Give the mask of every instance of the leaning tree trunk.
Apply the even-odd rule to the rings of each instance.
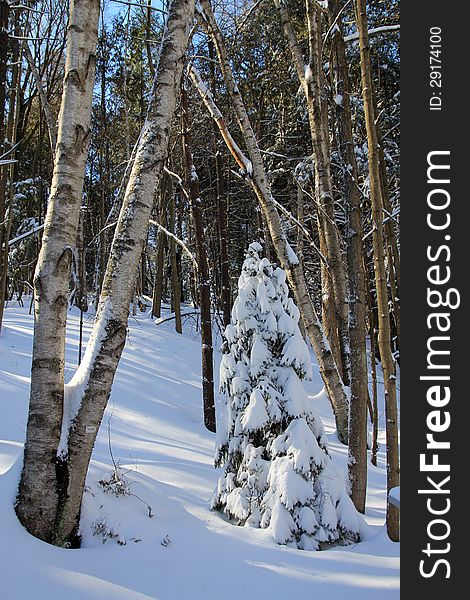
[[[57,451],[61,429],[64,394],[64,365],[65,331],[71,262],[76,241],[90,129],[90,120],[94,78],[99,9],[99,0],[71,0],[70,19],[67,37],[67,56],[53,177],[42,244],[34,279],[35,305],[35,318],[30,401],[23,470],[21,476],[16,511],[21,522],[35,536],[52,543],[58,541],[55,534],[58,518],[58,508],[64,491],[57,479]]]
[[[216,177],[216,191],[218,218],[219,252],[220,252],[220,301],[223,317],[223,322],[225,327],[230,324],[231,316],[231,293],[230,274],[228,220],[228,197],[223,166],[222,156],[218,149],[217,136],[217,126],[213,121],[214,133],[214,154]],[[216,89],[215,66],[214,62],[215,56],[215,51],[213,41],[209,39],[208,46],[210,61],[209,65],[211,82],[211,88],[214,99],[216,96]]]
[[[61,484],[65,487],[54,537],[61,545],[77,535],[80,516],[80,510],[86,475],[95,440],[111,390],[114,377],[125,343],[129,310],[154,199],[167,156],[169,136],[177,98],[190,29],[194,16],[194,0],[173,0],[170,7],[154,84],[154,91],[145,125],[140,139],[112,244],[96,319],[83,361],[69,385],[68,390],[73,406],[77,406],[76,415],[69,415],[70,421],[64,420],[60,460]]]
[[[289,15],[287,3],[277,0],[273,0],[278,11],[297,75],[305,96],[314,156],[315,180],[315,190],[319,216],[318,223],[322,231],[325,253],[328,264],[328,272],[322,268],[322,285],[325,289],[324,309],[326,332],[333,346],[339,343],[341,359],[337,361],[345,384],[350,383],[350,366],[347,291],[346,274],[342,258],[340,237],[335,220],[334,200],[331,173],[330,148],[328,126],[328,113],[323,80],[323,71],[321,15],[317,4],[312,0],[306,0],[310,58],[307,65],[302,52]]]
[[[176,197],[172,190],[169,197],[169,228],[172,235],[169,239],[169,252],[171,279],[171,309],[174,313],[175,329],[177,333],[182,334],[182,317],[181,313],[180,282],[177,256],[176,249],[176,228],[175,209]]]
[[[349,327],[351,366],[351,384],[349,438],[349,455],[348,466],[351,497],[356,507],[361,513],[365,512],[367,480],[367,415],[368,381],[366,350],[366,287],[362,238],[363,234],[361,206],[361,195],[358,185],[358,172],[354,146],[350,100],[350,82],[343,35],[341,24],[337,22],[332,41],[332,51],[335,74],[336,94],[342,98],[342,102],[336,104],[339,150],[342,161],[343,173],[343,192],[348,217],[347,230],[347,257],[349,296]],[[332,27],[339,15],[340,7],[338,0],[330,0],[330,23]]]
[[[373,98],[373,83],[371,70],[370,51],[367,25],[366,0],[356,0],[355,9],[357,26],[359,35],[362,91],[363,96],[368,145],[369,163],[370,192],[372,207],[373,244],[374,266],[378,312],[378,341],[384,378],[387,446],[387,491],[399,484],[398,425],[395,365],[391,350],[390,333],[390,319],[388,303],[387,277],[385,265],[383,226],[383,206],[378,143]],[[387,508],[387,530],[390,538],[394,541],[399,541],[399,519],[398,510],[388,501]]]
[[[216,428],[214,393],[213,362],[213,349],[211,315],[210,279],[209,266],[205,243],[205,239],[199,180],[193,160],[191,144],[189,106],[187,92],[183,84],[181,97],[182,113],[182,128],[183,150],[185,162],[186,178],[188,184],[190,205],[195,237],[198,267],[197,274],[198,289],[200,298],[201,320],[202,366],[203,407],[204,423],[208,431],[215,432]]]
[[[222,35],[213,14],[209,0],[201,0],[201,5],[209,30],[214,42],[225,81],[249,155],[250,161],[245,160],[227,130],[225,123],[207,87],[199,80],[193,79],[213,116],[227,144],[235,158],[247,175],[259,202],[267,223],[275,250],[282,267],[285,270],[311,342],[316,354],[322,378],[334,411],[338,436],[343,443],[347,443],[348,433],[348,398],[331,351],[323,333],[322,327],[308,291],[303,270],[291,248],[286,237],[273,195],[269,184],[260,150],[230,65]]]

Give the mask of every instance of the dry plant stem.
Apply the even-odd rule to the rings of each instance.
[[[58,456],[62,420],[64,391],[64,341],[69,269],[73,245],[76,239],[89,129],[99,11],[99,0],[73,0],[71,6],[65,85],[60,117],[54,177],[43,243],[35,278],[36,314],[30,411],[24,464],[16,512],[30,532],[42,539],[58,545],[76,543],[85,479],[94,443],[109,396],[115,372],[125,343],[128,315],[153,201],[167,155],[169,132],[175,108],[190,28],[194,15],[194,0],[174,0],[171,4],[149,114],[136,153],[112,245],[96,319],[85,355],[76,375],[83,384],[80,393],[80,407],[68,434],[65,454]]]

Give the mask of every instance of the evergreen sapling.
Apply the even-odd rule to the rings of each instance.
[[[222,511],[237,524],[271,529],[275,542],[307,550],[318,550],[323,544],[346,543],[359,540],[360,517],[348,495],[343,475],[335,467],[330,455],[322,422],[315,412],[301,380],[313,378],[309,350],[298,328],[299,310],[289,296],[285,272],[260,256],[262,248],[257,242],[249,246],[238,283],[238,295],[232,310],[231,322],[226,329],[220,373],[220,391],[224,395],[223,414],[218,415],[218,436],[215,463],[224,470],[212,499],[212,508]]]

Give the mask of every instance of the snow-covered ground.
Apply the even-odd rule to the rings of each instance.
[[[192,322],[186,323],[184,336],[174,333],[171,321],[156,326],[145,314],[131,318],[128,339],[115,381],[112,396],[98,437],[87,481],[81,524],[83,543],[81,550],[66,550],[50,546],[28,535],[17,521],[13,508],[21,462],[27,415],[32,339],[32,319],[26,307],[11,305],[5,311],[4,329],[0,335],[0,598],[7,600],[40,599],[161,600],[247,600],[326,597],[330,600],[383,600],[399,598],[399,545],[388,540],[385,529],[385,456],[382,442],[377,468],[370,464],[366,519],[369,524],[365,540],[354,546],[318,552],[308,552],[276,545],[268,531],[237,527],[209,509],[209,502],[219,474],[213,467],[214,435],[205,430],[202,421],[200,366],[200,344]],[[347,450],[337,442],[330,405],[322,392],[319,374],[306,386],[326,427],[333,455],[340,467],[346,468]],[[67,381],[77,365],[79,327],[77,312],[71,311],[67,335]],[[115,496],[105,492],[99,481],[111,477],[114,458],[130,487],[131,495]],[[100,526],[116,535],[103,542],[103,535],[92,535]],[[91,330],[91,316],[84,324],[86,340]],[[380,441],[385,442],[382,413]],[[216,368],[221,357],[215,352]]]

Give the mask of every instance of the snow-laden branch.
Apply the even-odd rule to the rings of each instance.
[[[154,321],[155,325],[159,325],[165,322],[175,319],[175,313],[172,313],[171,315],[164,317],[159,318]],[[200,315],[200,310],[195,309],[188,312],[181,313],[181,318],[182,318],[195,315]]]
[[[196,258],[192,253],[185,243],[171,232],[162,225],[154,220],[149,220],[150,224],[156,227],[166,235],[171,238],[174,239],[177,244],[181,246],[192,262],[197,271],[198,265]]]
[[[240,168],[248,175],[252,176],[252,163],[244,154],[231,135],[227,127],[222,114],[218,108],[211,92],[202,79],[199,72],[195,66],[190,64],[188,68],[189,75],[193,83],[210,113],[217,125],[230,151]]]
[[[302,223],[290,212],[280,203],[273,197],[272,199],[274,203],[281,212],[299,229],[308,240],[310,244],[315,250],[323,263],[327,270],[329,270],[329,266],[325,256],[323,255],[310,234],[310,233]]]
[[[136,2],[134,2],[123,0],[109,0],[113,3],[115,3],[125,5],[130,7],[131,6],[148,9],[162,14],[166,16],[168,15],[168,11],[162,9],[154,6],[150,4],[140,4]]]
[[[188,192],[185,187],[182,178],[176,173],[172,171],[165,166],[164,165],[164,170],[167,174],[176,179],[177,183],[180,187],[185,197],[188,201],[190,201],[190,197]]]
[[[44,228],[44,223],[43,223],[20,235],[13,239],[9,240],[8,244],[8,248],[31,236],[43,230]]]
[[[386,215],[384,219],[382,221],[382,225],[383,225],[392,220],[393,221],[398,224],[398,221],[396,217],[400,214],[400,208],[394,209],[392,213],[388,212],[386,209],[382,208],[382,212]],[[368,233],[363,236],[362,240],[364,241],[373,234],[376,229],[375,223],[372,228]]]
[[[373,28],[368,31],[368,35],[370,36],[378,34],[383,33],[391,32],[400,30],[400,24],[396,25],[392,25],[384,26]],[[344,42],[349,42],[359,40],[359,33],[358,32],[344,37]]]
[[[5,152],[0,156],[0,160],[2,160],[10,154],[12,154],[20,144],[22,142],[18,142],[12,146]],[[11,162],[16,162],[18,162],[17,161],[13,159],[8,159],[11,161],[7,164],[11,164]]]

